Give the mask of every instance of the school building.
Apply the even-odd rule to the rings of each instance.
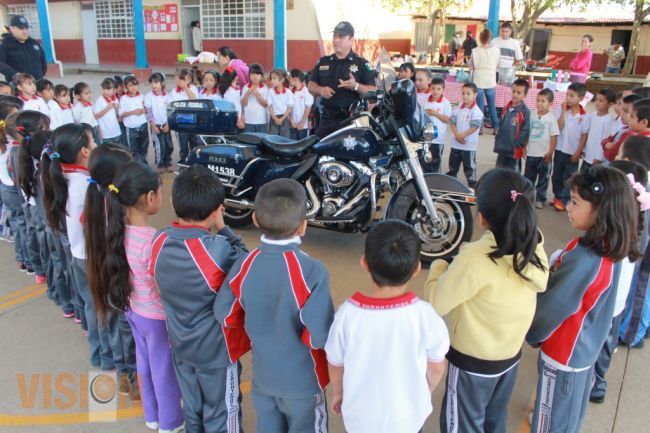
[[[261,63],[266,69],[278,64],[309,70],[319,57],[331,51],[331,30],[338,21],[345,19],[355,25],[357,42],[356,51],[372,60],[382,45],[392,52],[409,53],[424,51],[431,33],[426,19],[409,15],[407,11],[394,13],[385,9],[380,0],[85,0],[78,1],[42,0],[3,0],[0,15],[0,24],[7,24],[12,14],[23,14],[31,22],[33,38],[41,39],[39,6],[49,11],[49,31],[53,40],[55,59],[63,63],[111,65],[135,65],[138,29],[134,24],[134,9],[143,11],[144,45],[146,49],[146,63],[151,66],[174,66],[180,53],[191,53],[191,22],[198,20],[201,24],[204,50],[213,51],[222,46],[229,46],[247,63]],[[593,71],[604,71],[607,57],[602,53],[613,41],[621,39],[626,47],[631,33],[633,10],[619,6],[615,9],[602,5],[577,12],[566,8],[544,13],[525,42],[530,46],[529,56],[536,60],[546,59],[549,65],[565,70],[579,48],[582,35],[589,32],[595,39],[592,48],[594,52]],[[488,2],[475,2],[471,7],[450,12],[445,31],[445,42],[449,42],[455,30],[482,30],[487,20]],[[642,27],[635,74],[647,74],[650,70],[650,21]],[[510,2],[502,1],[499,19],[510,20]]]

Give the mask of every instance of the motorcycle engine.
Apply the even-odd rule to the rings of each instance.
[[[321,211],[323,217],[335,217],[342,216],[353,209],[347,209],[346,203],[355,196],[368,185],[370,176],[372,172],[370,168],[359,162],[354,162],[346,163],[338,161],[331,157],[324,156],[319,159],[317,171],[322,187]]]

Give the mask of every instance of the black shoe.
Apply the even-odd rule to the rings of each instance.
[[[591,396],[589,397],[589,401],[596,404],[601,404],[605,401],[605,397],[604,395],[602,396]]]
[[[35,275],[35,271],[33,269],[29,268],[26,269],[26,274],[29,275]]]

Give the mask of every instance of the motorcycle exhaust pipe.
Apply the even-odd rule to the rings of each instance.
[[[235,200],[227,198],[224,201],[225,206],[241,210],[246,210],[253,209],[255,204],[245,199],[239,200]]]

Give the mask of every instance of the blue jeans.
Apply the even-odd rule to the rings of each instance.
[[[15,258],[17,262],[29,267],[30,265],[26,250],[26,222],[19,193],[15,186],[10,186],[2,184],[0,189],[4,206],[8,209],[7,223],[11,226],[11,230],[15,237],[14,247],[15,251]]]
[[[568,186],[568,181],[579,168],[579,163],[575,163],[571,162],[572,155],[556,150],[554,156],[552,176],[552,189],[555,197],[559,199],[565,204],[570,200],[570,190]]]
[[[498,128],[499,122],[497,114],[495,98],[496,98],[496,88],[490,88],[488,89],[478,89],[477,104],[482,113],[484,113],[484,109],[485,99],[487,99],[487,103],[489,111],[491,121],[494,128]]]
[[[621,68],[615,68],[607,66],[605,72],[608,73],[618,74],[621,73]]]
[[[291,128],[290,131],[290,138],[294,140],[299,140],[308,137],[309,129],[303,129],[299,130],[295,128]]]
[[[98,368],[105,371],[114,369],[114,361],[110,343],[110,336],[109,331],[106,325],[99,322],[94,306],[93,296],[87,280],[86,267],[86,260],[79,259],[73,257],[72,262],[73,273],[79,293],[84,302],[85,316],[87,324],[88,333],[87,337],[90,353],[90,360],[93,367]]]

